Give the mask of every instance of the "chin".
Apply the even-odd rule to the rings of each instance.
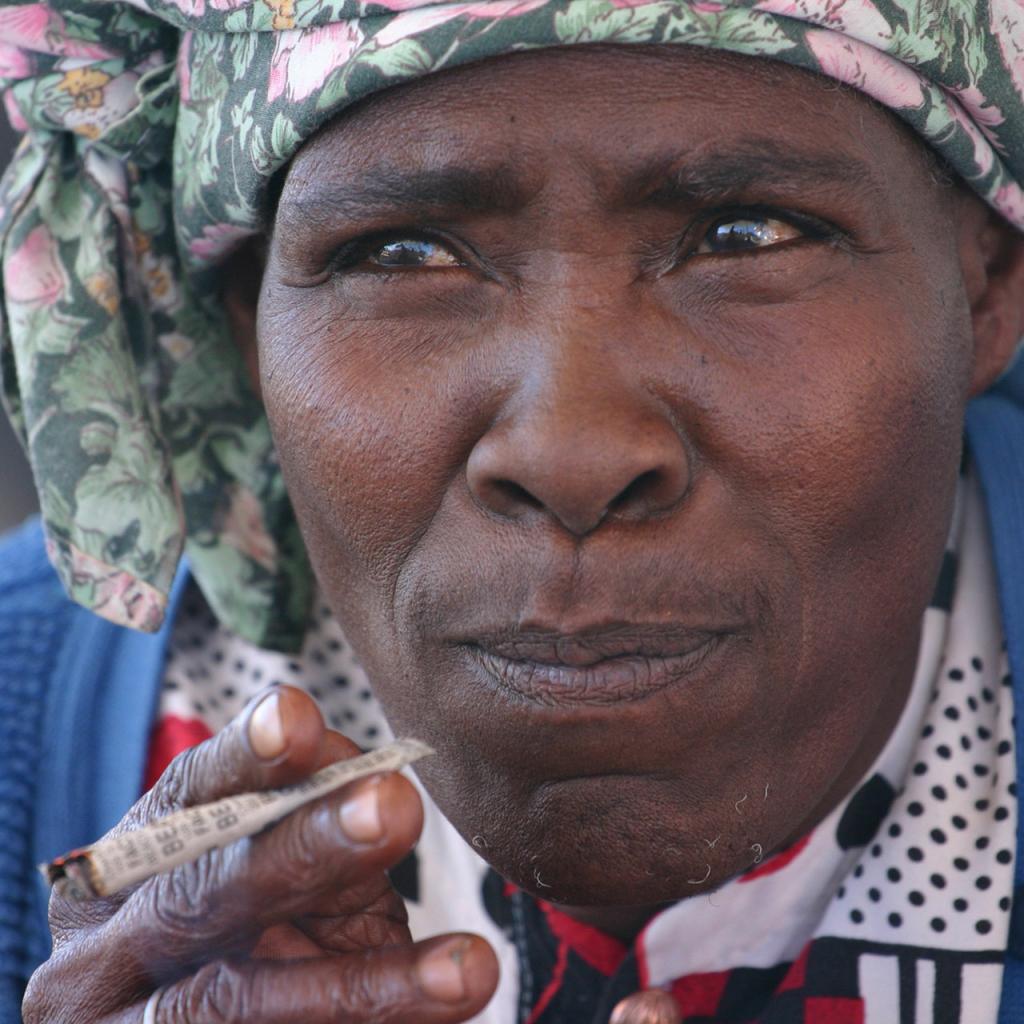
[[[677,785],[637,777],[619,776],[601,779],[580,779],[538,786],[523,803],[511,810],[509,798],[488,804],[510,808],[502,815],[483,814],[469,822],[451,818],[466,838],[483,833],[488,843],[482,851],[499,874],[525,891],[550,902],[586,907],[651,905],[669,902],[712,891],[750,866],[768,852],[767,824],[752,814],[726,832],[720,814],[680,798]],[[761,853],[750,849],[760,841]]]
[[[748,866],[752,858],[734,857],[735,850],[721,848],[726,840],[720,839],[715,853],[701,843],[674,846],[669,839],[656,847],[617,840],[583,844],[578,836],[556,834],[539,848],[513,849],[510,858],[499,857],[491,862],[496,871],[513,884],[539,898],[558,904],[586,907],[612,907],[645,906],[666,903],[713,891]]]

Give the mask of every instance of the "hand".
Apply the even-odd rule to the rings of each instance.
[[[263,832],[149,880],[113,897],[77,904],[53,894],[49,909],[54,952],[31,978],[22,1011],[27,1024],[139,1024],[155,991],[154,1024],[363,1024],[445,1024],[466,1020],[483,1009],[496,987],[498,968],[494,953],[483,939],[469,935],[445,936],[413,944],[403,903],[384,873],[410,850],[422,829],[423,809],[414,786],[398,774],[360,780],[299,810]],[[359,753],[354,744],[326,727],[314,701],[297,688],[281,687],[265,694],[217,736],[177,757],[152,789],[128,813],[112,834],[138,827],[175,810],[242,792],[277,787],[298,781],[327,764]]]

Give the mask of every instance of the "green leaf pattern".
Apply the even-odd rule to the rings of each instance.
[[[1017,226],[1024,227],[1024,13],[1020,0],[379,0],[59,0],[34,3],[0,1],[0,89],[13,124],[28,134],[0,184],[0,377],[4,402],[27,448],[39,490],[50,556],[71,597],[115,622],[150,630],[161,625],[170,585],[183,551],[216,612],[229,627],[256,643],[291,650],[301,641],[312,578],[260,404],[249,388],[220,310],[218,266],[241,240],[265,228],[260,216],[268,183],[311,135],[347,105],[383,88],[445,68],[521,49],[569,44],[690,44],[783,61],[843,80],[886,105],[939,150],[976,191]]]

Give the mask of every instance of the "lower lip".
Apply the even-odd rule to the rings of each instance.
[[[513,660],[475,646],[465,648],[474,662],[490,680],[501,688],[535,704],[550,707],[609,705],[639,701],[672,685],[685,681],[707,665],[712,656],[724,646],[726,635],[715,635],[699,647],[685,653],[666,656],[634,656],[607,659],[586,667],[555,665],[525,660]]]

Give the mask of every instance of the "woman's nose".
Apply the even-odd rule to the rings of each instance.
[[[518,395],[471,451],[467,467],[468,485],[477,502],[490,511],[513,519],[539,510],[548,514],[575,536],[584,537],[606,519],[641,520],[671,510],[682,498],[690,486],[690,462],[683,439],[666,413],[651,395],[611,381],[600,388],[588,387],[582,380],[567,381],[550,380],[531,396]]]

